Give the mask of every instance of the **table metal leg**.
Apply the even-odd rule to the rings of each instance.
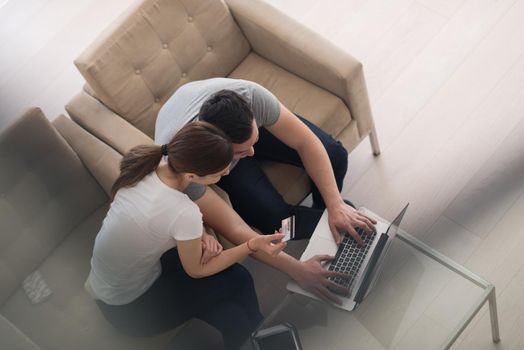
[[[399,231],[397,235],[399,239],[415,248],[427,256],[442,264],[454,272],[471,281],[471,282],[484,289],[483,295],[476,305],[472,308],[446,342],[443,348],[448,350],[454,342],[471,321],[473,317],[477,314],[487,300],[489,303],[490,317],[493,342],[498,343],[500,339],[498,317],[496,302],[495,286],[439,252],[435,250],[419,240],[403,231]]]
[[[496,301],[496,297],[495,288],[494,285],[489,296],[489,304],[490,316],[493,342],[495,343],[499,343],[500,341],[499,324],[498,319],[498,315]]]

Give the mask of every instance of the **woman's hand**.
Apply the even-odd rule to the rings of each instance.
[[[216,240],[214,236],[204,232],[202,239],[202,253],[200,263],[202,265],[206,264],[214,257],[218,255],[222,252],[223,248],[220,243]]]
[[[269,255],[275,256],[279,254],[286,246],[286,242],[281,241],[284,236],[285,235],[276,231],[271,235],[261,235],[257,237],[253,238],[248,241],[248,248],[253,251],[262,251]]]

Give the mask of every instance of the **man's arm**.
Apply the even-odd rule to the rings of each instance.
[[[308,174],[317,187],[327,207],[329,224],[337,244],[341,243],[341,237],[339,229],[346,230],[360,243],[363,242],[357,233],[354,227],[360,227],[370,234],[374,229],[373,225],[377,222],[344,203],[344,202],[338,190],[330,160],[328,155],[322,143],[314,133],[297,117],[287,109],[284,105],[280,104],[280,114],[277,122],[266,129],[284,143],[297,151],[301,159]]]
[[[305,262],[301,262],[282,251],[278,256],[271,256],[262,252],[258,252],[251,255],[258,260],[272,267],[285,273],[293,279],[303,288],[311,291],[319,297],[325,300],[337,303],[341,303],[340,299],[333,294],[327,287],[339,289],[342,288],[333,282],[329,281],[327,277],[339,277],[346,278],[347,276],[341,273],[329,271],[320,266],[322,262],[331,260],[335,257],[329,256],[316,256]],[[203,215],[203,221],[230,241],[238,245],[254,237],[258,236],[258,233],[251,229],[235,211],[221,198],[211,189],[208,188],[202,197],[195,201],[199,207]]]

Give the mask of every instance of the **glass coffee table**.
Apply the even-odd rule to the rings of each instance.
[[[481,309],[488,301],[492,331],[492,340],[486,333],[486,341],[500,342],[499,334],[495,290],[493,285],[409,234],[401,230],[394,239],[378,283],[357,309],[351,312],[339,309],[320,301],[290,292],[264,320],[258,329],[263,329],[281,323],[291,323],[298,331],[302,346],[304,350],[331,349],[449,349]]]

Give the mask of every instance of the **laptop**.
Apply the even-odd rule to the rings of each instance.
[[[316,255],[335,255],[335,259],[326,264],[326,269],[333,271],[340,271],[348,275],[349,279],[329,278],[334,282],[344,286],[347,292],[343,294],[333,291],[339,294],[342,304],[332,304],[337,307],[351,312],[357,307],[373,288],[380,274],[385,256],[398,230],[403,217],[410,203],[408,203],[391,223],[377,220],[376,231],[371,235],[366,235],[361,228],[357,231],[365,243],[360,247],[349,234],[345,233],[341,244],[337,247],[331,232],[329,228],[327,210],[323,213],[306,249],[299,260],[305,261]],[[292,280],[287,286],[287,290],[318,299],[315,295],[303,289]],[[369,216],[374,217],[373,213],[364,207],[360,211]]]

